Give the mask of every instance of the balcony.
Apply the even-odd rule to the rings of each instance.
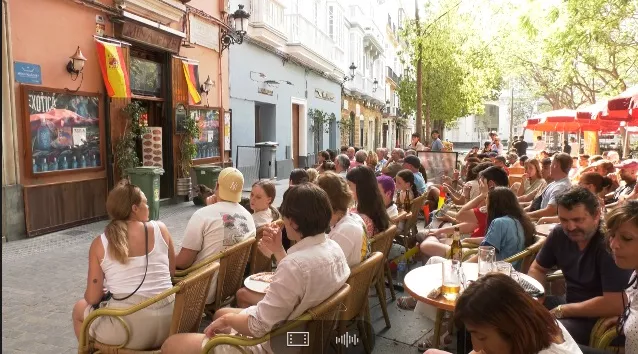
[[[334,52],[334,46],[335,44],[329,36],[304,17],[298,14],[292,15],[285,15],[288,38],[287,51],[289,53],[298,59],[325,72],[332,72],[335,65],[332,61],[334,56],[340,54]]]
[[[357,93],[362,95],[365,93],[364,84],[364,79],[361,74],[357,73],[356,73],[354,78],[350,81],[347,81],[345,85],[347,89],[353,92],[353,93]]]
[[[364,50],[369,51],[372,55],[375,60],[384,53],[384,42],[382,32],[373,24],[364,28]]]
[[[387,72],[386,77],[392,81],[392,82],[398,86],[399,84],[400,86],[401,78],[401,77],[396,74],[391,67],[387,66],[386,69]]]
[[[251,0],[251,14],[248,33],[253,39],[261,41],[269,45],[279,48],[285,46],[287,42],[286,31],[286,26],[284,16],[284,7],[278,2],[274,0]]]
[[[379,80],[377,90],[373,92],[374,84],[374,78],[364,77],[363,80],[363,95],[368,97],[371,99],[378,101],[378,103],[385,103],[385,92],[382,81]]]

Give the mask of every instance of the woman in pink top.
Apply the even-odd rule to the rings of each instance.
[[[346,177],[356,205],[352,210],[360,215],[366,224],[366,231],[369,239],[388,228],[390,224],[390,220],[385,207],[382,196],[378,188],[375,174],[372,170],[364,166],[359,166],[352,169],[347,173]]]

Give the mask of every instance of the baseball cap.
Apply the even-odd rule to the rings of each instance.
[[[243,174],[237,169],[232,167],[228,167],[223,169],[220,173],[217,181],[218,185],[218,194],[221,199],[224,200],[237,203],[241,201],[243,187],[244,181]]]
[[[403,160],[403,163],[406,163],[412,166],[417,169],[418,169],[421,167],[421,163],[419,158],[417,156],[409,155],[410,156],[406,156]]]
[[[638,169],[638,160],[634,159],[626,159],[628,160],[624,160],[614,166],[615,168],[624,169]]]

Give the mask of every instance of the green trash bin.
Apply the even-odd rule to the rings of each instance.
[[[139,187],[146,196],[149,209],[149,220],[159,220],[160,198],[160,176],[165,172],[162,168],[151,166],[144,166],[142,167],[138,167],[127,169],[127,172],[130,178],[131,183]]]
[[[194,166],[193,168],[195,171],[197,184],[202,184],[213,190],[215,189],[219,175],[223,168],[217,165],[208,164],[206,165],[202,165]]]

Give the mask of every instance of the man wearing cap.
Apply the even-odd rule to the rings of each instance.
[[[399,148],[396,148],[392,150],[388,163],[382,168],[381,172],[384,174],[394,178],[399,171],[403,169],[402,162],[401,160],[405,157],[405,153],[403,149]]]
[[[191,217],[186,227],[181,249],[175,260],[177,269],[184,269],[200,262],[222,251],[227,248],[247,239],[255,236],[256,228],[251,214],[243,207],[239,203],[241,199],[244,180],[242,173],[235,168],[229,167],[222,170],[219,175],[212,204],[198,210]],[[217,273],[212,280],[206,303],[213,303],[216,290]]]
[[[638,172],[638,160],[632,159],[628,159],[630,160],[625,160],[614,166],[615,168],[619,169],[619,177],[626,183],[618,187],[614,192],[607,194],[605,199],[605,203],[607,207],[614,207],[619,200],[620,196],[626,196],[632,193],[636,185],[636,172]]]
[[[420,171],[419,171],[421,167],[421,163],[418,157],[414,156],[406,156],[403,161],[403,168],[409,170],[413,173],[415,180],[415,185],[419,194],[425,193],[426,189],[426,185],[424,177]]]

